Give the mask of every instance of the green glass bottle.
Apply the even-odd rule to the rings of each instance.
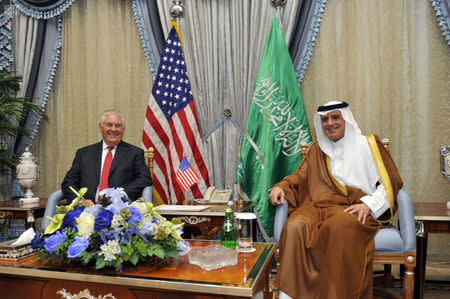
[[[233,213],[232,208],[233,202],[229,201],[227,209],[226,207],[224,223],[221,232],[220,237],[221,235],[221,245],[228,248],[235,249],[236,247],[236,240],[237,234],[236,229],[234,224]]]

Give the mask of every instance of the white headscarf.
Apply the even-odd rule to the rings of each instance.
[[[375,163],[365,136],[361,135],[361,132],[357,124],[349,107],[332,109],[327,111],[317,112],[314,117],[314,123],[316,131],[318,144],[321,149],[326,155],[330,157],[330,166],[333,176],[341,183],[362,189],[367,194],[372,194],[376,189],[375,185],[379,178]],[[339,109],[345,122],[345,136],[336,142],[334,142],[327,137],[323,131],[321,120],[321,115],[325,115]],[[323,106],[330,106],[344,103],[339,101],[330,101]]]

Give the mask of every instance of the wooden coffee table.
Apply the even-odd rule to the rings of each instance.
[[[253,243],[256,251],[251,253],[238,253],[238,265],[230,266],[208,271],[189,263],[189,253],[163,268],[157,268],[149,264],[142,264],[136,267],[125,265],[122,273],[114,270],[97,271],[93,268],[70,265],[55,265],[36,263],[32,263],[36,256],[32,256],[16,261],[10,261],[0,260],[0,290],[1,298],[62,298],[57,292],[64,290],[73,295],[83,293],[97,297],[109,294],[115,298],[215,298],[249,298],[262,290],[265,298],[273,298],[269,286],[269,276],[271,269],[271,259],[276,245],[269,243]],[[218,243],[215,241],[201,241],[189,240],[191,248],[200,247]]]
[[[26,205],[21,204],[19,200],[0,201],[0,219],[10,219],[25,220],[27,228],[33,227],[36,231],[35,223],[35,219],[43,217],[45,210],[47,199],[40,199],[39,203],[34,204]]]
[[[431,233],[443,233],[447,234],[450,233],[450,210],[448,210],[445,203],[417,202],[413,204],[416,225],[417,257],[415,272],[414,298],[419,299],[423,299],[423,289],[425,280],[428,234]]]

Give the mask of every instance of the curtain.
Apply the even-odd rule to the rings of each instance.
[[[137,0],[132,0],[133,11],[136,23],[142,43],[147,62],[153,75],[153,79],[155,79],[160,59],[161,52],[162,52],[165,40],[163,34],[161,25],[159,19],[157,7],[155,1]]]
[[[151,75],[145,57],[129,1],[115,0],[100,0],[94,1],[78,0],[65,12],[62,27],[64,37],[62,46],[61,61],[50,96],[47,112],[50,121],[42,123],[32,151],[40,158],[41,174],[35,193],[42,197],[46,197],[53,191],[60,188],[60,184],[71,165],[77,148],[102,140],[98,128],[98,119],[101,112],[107,109],[114,108],[124,113],[126,120],[124,140],[139,147],[141,142],[145,111],[151,86]]]
[[[54,77],[59,59],[61,43],[61,17],[56,17],[51,19],[45,20],[45,29],[38,30],[41,39],[38,40],[38,45],[35,50],[40,55],[34,55],[30,74],[34,74],[30,84],[27,84],[26,95],[31,102],[40,106],[45,110],[49,99],[49,94],[52,87]],[[25,136],[21,135],[17,136],[15,143],[14,152],[19,155],[23,153],[26,147],[31,148],[40,126],[42,117],[33,113],[26,113],[21,125],[30,131],[30,136]],[[17,181],[18,180],[14,180],[13,187],[13,197],[21,196],[23,191]]]
[[[323,16],[322,23],[312,60],[301,86],[310,124],[313,124],[313,116],[317,106],[329,100],[340,99],[348,101],[363,134],[377,133],[381,138],[389,138],[391,142],[391,152],[404,181],[404,187],[411,195],[413,201],[425,201],[444,202],[449,200],[450,184],[441,177],[439,165],[439,146],[450,144],[450,52],[446,41],[442,37],[429,1],[387,0],[374,1],[368,0],[330,1]]]
[[[27,87],[32,72],[32,68],[36,45],[37,40],[42,40],[42,37],[38,38],[38,31],[43,32],[42,29],[38,30],[39,24],[38,20],[24,15],[16,11],[14,19],[14,56],[15,60],[14,69],[15,74],[22,77],[21,88],[18,95],[20,97],[26,96]]]
[[[232,116],[241,129],[245,129],[246,120],[253,92],[255,80],[274,9],[269,1],[236,1],[183,1],[184,15],[179,21],[179,26],[183,40],[184,51],[187,67],[195,102],[202,136],[206,134],[223,115],[225,108],[231,108]],[[235,181],[235,171],[238,148],[242,140],[239,133],[230,121],[226,121],[204,143],[205,154],[211,181],[214,186],[232,188]],[[280,15],[287,41],[290,41],[297,11],[298,1],[288,1],[285,7],[281,10]],[[167,36],[171,19],[169,12],[170,4],[163,0],[157,0],[158,8],[165,37]]]
[[[289,49],[292,59],[298,82],[301,83],[312,55],[312,54],[319,29],[322,16],[326,4],[326,0],[303,0],[299,3],[295,25],[293,31],[293,39],[290,44]]]
[[[31,17],[38,19],[48,19],[53,18],[62,14],[66,10],[70,7],[75,0],[13,0],[16,7],[24,14]]]

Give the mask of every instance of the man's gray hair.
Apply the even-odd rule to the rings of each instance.
[[[121,118],[122,124],[124,128],[126,123],[125,119],[122,113],[118,111],[113,109],[108,109],[110,110],[105,110],[101,115],[99,119],[99,124],[102,125],[105,119],[106,115],[113,114],[119,115]]]

